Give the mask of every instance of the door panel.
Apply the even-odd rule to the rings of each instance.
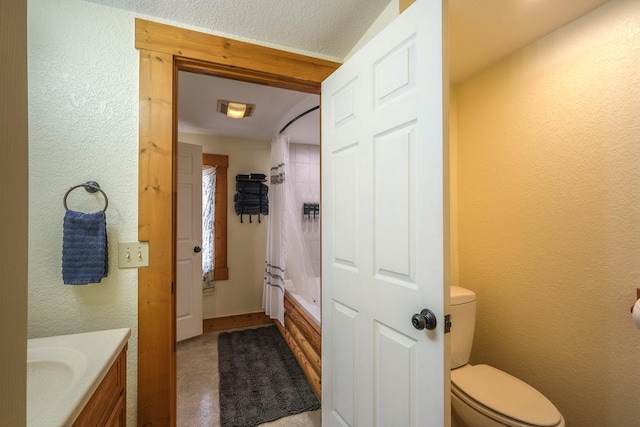
[[[179,341],[202,334],[202,253],[194,251],[195,246],[202,246],[202,146],[179,143],[178,151],[177,236],[176,285],[176,334]]]
[[[332,395],[331,401],[335,403],[332,409],[332,416],[343,425],[354,425],[354,407],[355,401],[354,391],[357,385],[355,381],[356,364],[356,348],[352,345],[356,340],[358,313],[350,308],[334,301],[332,309],[333,327],[332,333],[333,347],[343,350],[343,353],[333,352],[332,357],[332,380],[333,386],[330,391]],[[328,389],[323,387],[323,393]]]
[[[445,286],[444,282],[443,175],[444,114],[443,47],[443,5],[438,0],[419,0],[323,82],[322,91],[323,284],[323,426],[443,426],[449,422],[448,348],[444,328]],[[415,330],[410,317],[428,307],[436,314],[438,325],[434,331]]]
[[[376,406],[378,409],[377,426],[397,426],[416,425],[410,418],[416,403],[417,392],[414,379],[417,374],[416,369],[416,340],[386,326],[376,321],[375,326],[375,361],[374,365]],[[388,369],[391,365],[395,369]]]

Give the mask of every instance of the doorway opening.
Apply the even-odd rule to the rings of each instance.
[[[241,322],[258,317],[261,324],[271,324],[262,307],[263,286],[268,230],[283,209],[283,201],[276,196],[280,187],[287,187],[286,204],[292,211],[286,213],[287,257],[287,296],[295,296],[317,311],[317,348],[308,359],[319,362],[319,311],[319,298],[312,298],[300,289],[293,294],[293,286],[312,283],[319,294],[319,280],[311,280],[319,276],[320,258],[319,212],[303,214],[303,205],[314,201],[319,207],[320,185],[319,156],[320,118],[317,106],[319,102],[319,95],[180,71],[178,85],[178,135],[180,159],[191,158],[187,155],[200,145],[205,160],[212,152],[228,159],[229,187],[229,219],[227,228],[230,244],[228,251],[229,280],[215,280],[214,290],[210,292],[198,282],[197,275],[185,275],[184,261],[178,261],[176,289],[178,322],[177,329],[177,418],[179,424],[212,424],[230,402],[217,375],[217,335],[225,329],[242,326]],[[244,184],[257,182],[244,181],[244,175],[259,173],[269,176],[273,161],[269,140],[287,125],[286,133],[289,138],[286,182],[281,185],[266,182],[269,188],[267,202],[269,216],[251,221],[246,211],[241,221],[236,190],[243,191]],[[255,105],[254,114],[250,119],[237,120],[214,112],[219,99],[241,100]],[[178,239],[188,235],[180,210],[199,211],[181,206],[196,201],[182,195],[191,191],[180,174],[178,191]],[[320,370],[319,363],[312,364],[298,360],[314,391],[319,400]],[[298,319],[288,307],[286,325],[283,335],[289,333]],[[314,269],[308,272],[309,280],[298,280],[303,270],[303,253]],[[300,333],[294,337],[288,334],[287,345],[300,344],[302,339]],[[206,254],[204,234],[200,253],[188,253],[187,259]],[[181,160],[178,167],[190,172],[193,161]],[[297,352],[289,353],[289,357],[299,359],[304,352],[296,345]],[[320,417],[319,412],[298,417]],[[206,197],[203,187],[203,217]],[[300,325],[295,331],[308,331]],[[305,346],[306,353],[311,353],[311,347]],[[201,219],[203,232],[206,222]],[[200,304],[200,312],[194,308]],[[193,328],[184,329],[193,323]]]
[[[138,240],[149,242],[151,249],[149,267],[138,271],[138,424],[176,425],[176,410],[175,295],[176,187],[177,135],[176,117],[177,109],[177,76],[179,71],[188,71],[311,93],[320,94],[320,83],[338,67],[338,63],[277,50],[143,20],[136,19],[136,47],[140,52],[139,175],[139,229]]]

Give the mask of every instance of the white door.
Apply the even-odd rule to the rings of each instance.
[[[449,424],[449,394],[448,349],[445,344],[445,313],[443,195],[444,94],[443,65],[443,6],[441,0],[419,0],[322,83],[322,188],[323,192],[322,273],[322,419],[325,426],[395,427],[400,426],[439,427]],[[418,330],[412,326],[412,315],[428,308],[435,314],[437,325],[433,331]]]
[[[176,310],[177,319],[176,326],[177,342],[202,334],[202,254],[200,249],[202,242],[202,146],[179,143],[178,152],[178,167],[177,213]]]

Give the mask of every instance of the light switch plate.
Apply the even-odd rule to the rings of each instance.
[[[149,264],[149,246],[148,242],[119,242],[118,247],[118,264],[119,268],[132,268],[147,267]]]

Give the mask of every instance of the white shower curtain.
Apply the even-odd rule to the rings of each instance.
[[[299,211],[289,167],[289,138],[285,133],[274,138],[271,144],[270,199],[270,209],[266,256],[263,296],[263,306],[265,313],[273,319],[278,319],[284,326],[284,303],[285,279],[291,279],[297,293],[301,294],[311,302],[319,301],[320,293],[314,275],[312,266],[304,240],[300,220],[303,213]]]
[[[263,306],[265,313],[273,319],[278,319],[284,326],[284,277],[286,266],[286,239],[286,197],[285,182],[287,177],[289,165],[289,140],[287,135],[279,135],[271,141],[271,161],[269,199],[270,205],[270,212],[268,224],[264,282],[263,289]]]

